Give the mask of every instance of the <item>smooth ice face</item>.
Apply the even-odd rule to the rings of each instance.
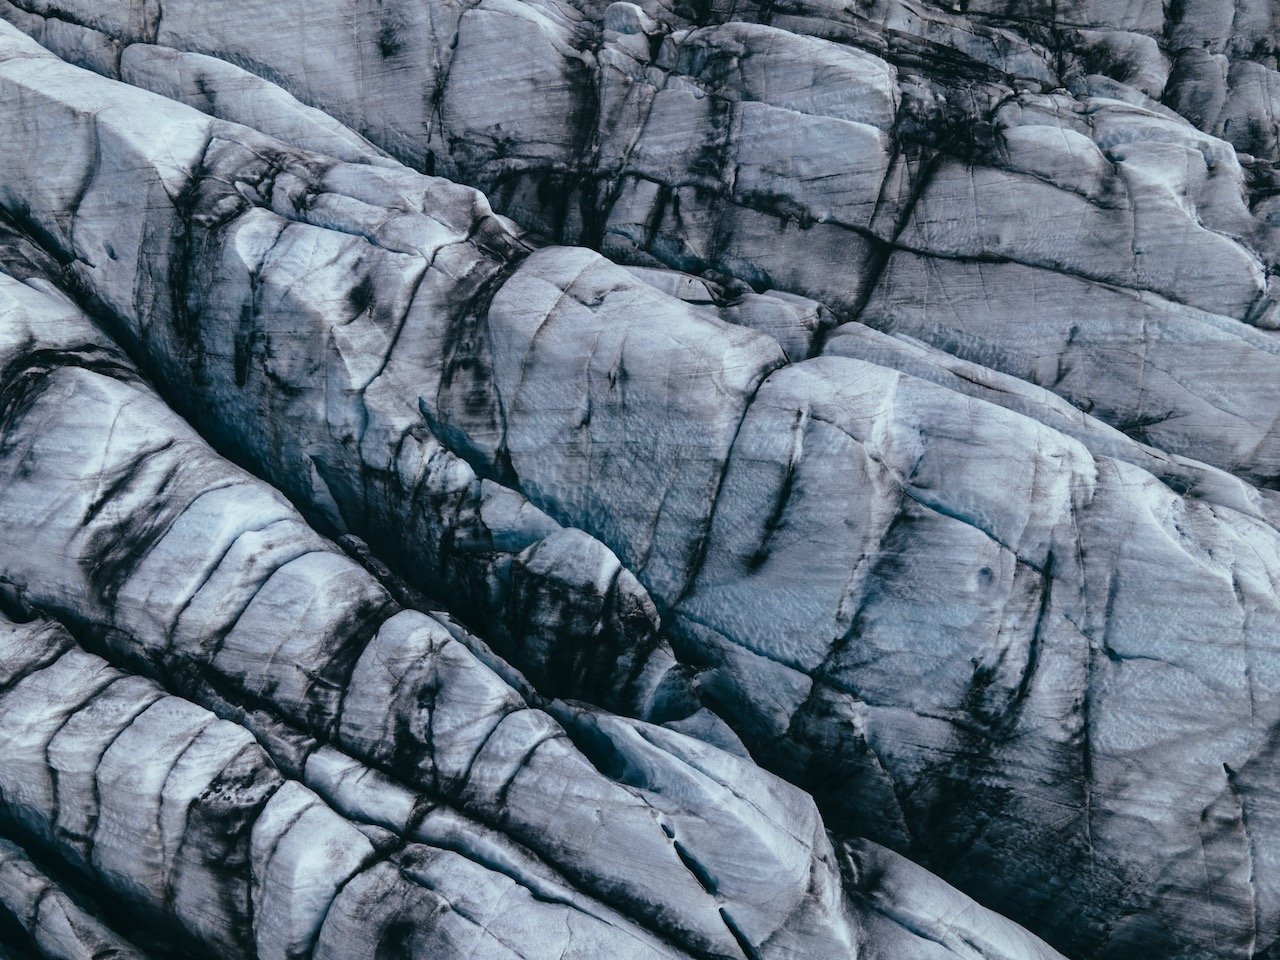
[[[0,3],[0,450],[0,947],[23,957],[201,955],[238,958],[582,957],[1265,960],[1280,934],[1280,813],[1276,808],[1280,662],[1280,329],[1274,292],[1275,30],[1266,4],[1000,3],[603,4],[531,1]]]

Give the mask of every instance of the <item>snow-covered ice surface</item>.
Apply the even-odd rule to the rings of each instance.
[[[1267,960],[1280,953],[1280,11],[1267,1],[643,0],[0,0],[0,958],[254,960],[657,960]]]

